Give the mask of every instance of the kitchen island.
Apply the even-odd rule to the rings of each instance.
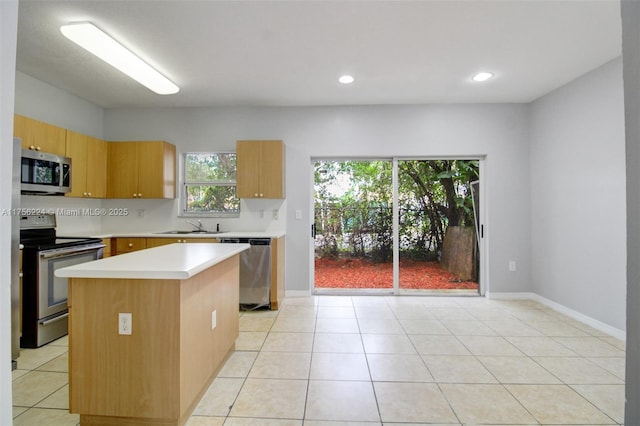
[[[81,264],[57,270],[55,275],[68,278],[70,412],[80,414],[80,425],[183,425],[234,348],[239,331],[238,299],[239,254],[250,247],[246,244],[205,244],[171,244]]]

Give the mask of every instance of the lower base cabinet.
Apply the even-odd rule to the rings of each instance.
[[[183,280],[145,279],[70,278],[68,299],[69,309],[69,358],[70,412],[80,414],[80,425],[184,425],[233,349],[239,333],[238,295],[239,259],[236,255],[188,279]],[[119,334],[119,313],[131,313],[131,335]],[[217,320],[214,328],[212,319],[213,315]]]
[[[271,278],[270,301],[270,310],[278,310],[285,296],[285,260],[285,236],[278,238],[272,238],[271,243]]]
[[[110,247],[113,255],[117,255],[143,249],[155,247],[168,244],[179,243],[217,243],[220,241],[216,238],[198,238],[154,237],[150,238],[138,237],[117,237],[111,239]],[[271,276],[270,299],[270,310],[278,310],[285,296],[285,236],[271,239]],[[107,249],[105,249],[105,257],[107,257]]]

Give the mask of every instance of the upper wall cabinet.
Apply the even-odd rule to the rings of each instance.
[[[66,143],[66,156],[72,158],[71,188],[71,192],[64,195],[71,197],[102,198],[106,198],[107,168],[107,162],[108,142],[75,132],[67,130]]]
[[[26,117],[15,113],[14,118],[14,136],[22,139],[21,144],[23,149],[30,149],[64,156],[66,151],[66,129]]]
[[[237,164],[236,181],[238,198],[261,198],[280,199],[285,198],[284,174],[285,166],[285,151],[283,142],[279,140],[268,140],[262,141],[251,140],[247,141],[237,141],[236,146]]]
[[[108,147],[107,198],[176,198],[176,146],[163,141],[150,141],[128,142],[109,142]]]

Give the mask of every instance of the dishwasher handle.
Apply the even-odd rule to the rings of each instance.
[[[249,244],[253,246],[268,246],[272,243],[270,238],[224,238],[220,239],[221,243],[240,243]]]
[[[221,241],[219,242],[224,243],[240,243],[240,239],[238,238],[223,238],[219,240]]]

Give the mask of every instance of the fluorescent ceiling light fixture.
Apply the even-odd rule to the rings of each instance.
[[[341,75],[343,76],[339,77],[338,81],[343,84],[350,84],[354,82],[354,77],[350,75]]]
[[[77,44],[156,93],[161,95],[176,94],[180,88],[105,33],[89,22],[67,24],[60,27],[61,33]]]
[[[490,79],[494,76],[494,74],[490,72],[480,72],[476,74],[472,77],[472,81],[481,82],[486,81]]]

